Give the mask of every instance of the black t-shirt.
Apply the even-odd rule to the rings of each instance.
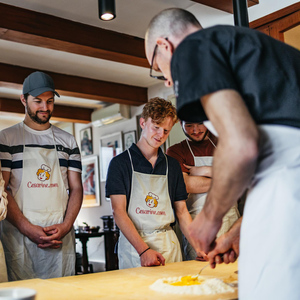
[[[132,174],[132,168],[129,156],[127,151],[124,152],[113,158],[110,163],[108,170],[106,185],[106,197],[110,197],[110,195],[126,195],[127,201],[127,209],[128,207],[131,192]],[[135,143],[129,149],[135,171],[147,174],[166,175],[166,160],[165,156],[160,148],[158,150],[158,157],[154,167],[154,169],[151,164],[143,155]],[[187,193],[180,166],[176,159],[175,159],[167,155],[168,167],[168,186],[170,198],[173,206],[173,201],[187,200]]]
[[[192,122],[201,122],[208,119],[200,103],[200,97],[224,89],[234,89],[240,93],[250,113],[257,124],[274,124],[300,127],[300,51],[260,32],[249,28],[229,26],[224,25],[207,28],[190,35],[182,41],[175,51],[171,63],[171,68],[175,94],[177,98],[178,115],[180,119]]]

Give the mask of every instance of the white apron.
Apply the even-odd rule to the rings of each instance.
[[[189,193],[187,201],[187,207],[193,219],[195,218],[197,214],[201,212],[206,201],[207,193]],[[239,213],[236,205],[231,208],[223,218],[222,226],[218,232],[217,237],[218,237],[228,231],[235,222],[239,217]],[[194,159],[194,166],[198,167],[205,166],[212,166],[213,160],[213,156],[195,156],[193,152],[187,139],[186,140],[187,144],[192,155]],[[193,260],[197,257],[197,253],[189,243],[185,237],[183,237],[183,246],[184,248],[185,260]],[[216,147],[214,143],[209,139],[210,143],[211,142],[215,148]]]
[[[7,275],[7,271],[6,267],[4,251],[2,245],[1,240],[0,243],[0,283],[5,282],[9,281],[8,280]]]
[[[147,245],[152,249],[162,254],[166,263],[182,261],[182,257],[179,243],[176,235],[170,225],[175,219],[168,190],[168,165],[166,157],[167,168],[166,175],[145,174],[134,171],[130,153],[128,150],[132,168],[132,180],[130,200],[128,208],[128,214],[140,235]],[[120,269],[137,267],[141,266],[139,254],[122,233],[120,233],[118,249],[119,267]]]
[[[292,127],[273,125],[264,125],[259,127],[261,140],[260,156],[252,185],[247,198],[241,230],[239,269],[239,300],[257,300],[300,300],[300,236],[299,232],[300,222],[300,130]]]
[[[23,128],[23,143],[24,147],[23,156],[23,172],[20,187],[14,198],[23,214],[32,224],[44,227],[55,224],[62,224],[68,201],[68,195],[65,188],[59,164],[59,161],[53,135],[53,141],[54,149],[50,149],[31,147],[26,147],[24,137],[25,131]],[[23,235],[12,225],[8,221],[4,220],[2,236],[3,246],[4,246],[9,280],[21,280],[33,278],[42,278],[42,279],[74,275],[75,271],[75,238],[73,230],[66,235],[62,240],[63,243],[61,249],[52,249],[48,248],[42,249],[38,248],[36,244]],[[46,172],[50,175],[48,179]]]

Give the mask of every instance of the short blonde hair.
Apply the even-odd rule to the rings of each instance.
[[[163,122],[167,117],[171,117],[174,123],[175,124],[178,120],[176,109],[172,103],[171,102],[158,97],[157,97],[150,99],[144,107],[142,112],[141,117],[145,119],[146,122],[149,117],[150,117],[154,123],[159,124]]]

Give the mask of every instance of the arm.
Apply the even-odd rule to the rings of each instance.
[[[235,261],[239,254],[240,229],[242,221],[242,217],[240,217],[234,224],[229,231],[221,236],[216,240],[214,249],[207,255],[212,268],[215,268],[216,263],[220,264],[223,262],[227,264]],[[220,254],[223,254],[223,257],[221,258]]]
[[[176,147],[172,146],[172,147],[168,148],[167,153],[170,156],[176,159],[179,163],[181,168],[185,183],[187,192],[190,193],[203,193],[207,192],[210,186],[211,182],[211,178],[211,173],[208,168],[212,167],[200,167],[190,166],[186,165],[186,158],[184,152],[179,151]]]
[[[204,176],[194,175],[183,172],[183,177],[187,192],[190,193],[196,193],[194,194],[202,193],[206,193],[209,189],[211,182],[211,178]],[[203,169],[202,170],[199,168],[208,168],[206,167],[191,167],[193,171],[198,173],[200,172],[205,173]]]
[[[42,240],[50,242],[54,240],[61,240],[72,228],[76,218],[82,205],[83,193],[81,174],[80,172],[72,171],[68,171],[69,194],[69,198],[65,216],[63,223],[59,224],[55,224],[44,228],[44,232],[49,236],[45,237],[41,237]],[[44,248],[44,245],[39,245],[39,247]]]
[[[185,200],[180,200],[182,201],[175,201],[174,203],[175,213],[179,223],[180,228],[182,232],[187,239],[196,251],[198,254],[200,251],[200,249],[197,249],[195,245],[194,246],[194,241],[190,238],[190,234],[188,229],[190,225],[192,222],[192,218],[189,212],[188,211]],[[206,257],[205,253],[201,252],[202,257]]]
[[[258,141],[259,137],[258,130],[254,121],[250,115],[240,95],[235,90],[222,90],[202,97],[201,101],[207,115],[219,134],[219,139],[218,146],[214,154],[213,177],[211,188],[208,194],[203,210],[196,216],[190,228],[192,238],[195,239],[197,246],[206,253],[210,250],[210,245],[214,240],[219,229],[222,223],[222,219],[225,214],[235,203],[249,184],[255,170],[258,153]]]
[[[55,248],[59,246],[62,242],[56,240],[51,242],[52,243],[44,242],[40,237],[46,237],[42,227],[33,224],[28,221],[19,208],[15,200],[11,194],[9,190],[7,190],[7,186],[9,182],[10,172],[2,171],[3,177],[5,183],[5,187],[7,194],[8,203],[7,208],[7,220],[14,226],[18,229],[20,233],[26,236],[33,242],[37,244],[41,244],[43,243],[45,247],[51,247]]]
[[[137,231],[134,225],[128,215],[126,209],[126,203],[127,203],[125,195],[110,195],[113,213],[114,218],[117,225],[120,229],[124,235],[136,250],[140,254],[149,247],[143,240]],[[165,260],[162,255],[158,252],[151,249],[142,254],[140,258],[142,266],[165,265]]]
[[[0,172],[0,221],[6,218],[7,210],[7,194],[4,190],[5,188],[5,183],[3,179],[1,171]]]
[[[188,170],[189,168],[189,174],[193,176],[203,176],[211,178],[212,176],[212,167],[210,166],[198,166],[200,167],[195,166],[191,166],[184,164],[184,165]]]

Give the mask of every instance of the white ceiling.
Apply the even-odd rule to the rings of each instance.
[[[163,9],[171,7],[178,7],[187,9],[197,15],[201,11],[201,17],[204,21],[204,27],[216,24],[233,23],[233,17],[231,14],[221,11],[187,0],[116,0],[116,13],[117,17],[113,20],[108,22],[102,21],[98,18],[98,0],[2,0],[0,3],[12,5],[35,11],[44,13],[86,24],[103,28],[138,37],[143,38],[147,27],[152,17]],[[60,73],[131,85],[143,87],[150,87],[158,83],[156,80],[149,77],[149,69],[141,67],[125,64],[49,49],[2,40],[0,38],[0,62],[4,63],[45,70]],[[60,102],[73,105],[98,108],[101,107],[101,103],[93,100],[78,99],[76,100],[70,97],[61,97]],[[19,98],[21,90],[11,90],[0,86],[0,97],[13,98]],[[283,6],[282,1],[275,4],[273,0],[260,0],[263,8],[266,3],[273,3],[273,7],[279,6]],[[249,8],[250,11],[256,12],[260,4]],[[214,21],[210,25],[211,19],[210,14],[213,14]],[[297,2],[293,0],[284,0],[290,3]],[[204,19],[207,15],[209,20]],[[251,14],[249,18],[251,21]]]

